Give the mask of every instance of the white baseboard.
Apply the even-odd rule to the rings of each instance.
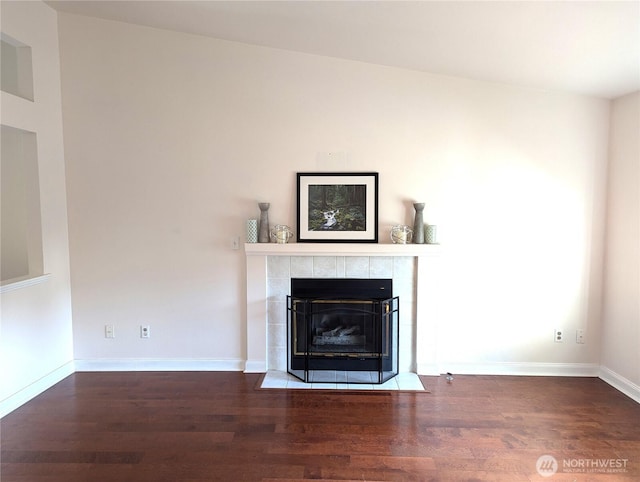
[[[247,360],[245,364],[244,371],[246,373],[267,373],[267,365],[266,361],[262,360]]]
[[[606,367],[602,366],[600,368],[600,373],[599,377],[604,381],[618,390],[631,398],[640,404],[640,386],[613,371]]]
[[[244,367],[244,360],[236,359],[76,359],[75,366],[77,372],[124,371],[242,371]]]
[[[416,368],[416,372],[418,375],[429,376],[439,376],[441,373],[436,364],[426,363],[419,363]],[[408,370],[411,371],[413,370]]]
[[[26,403],[65,378],[74,373],[75,369],[74,361],[70,361],[57,369],[25,387],[16,393],[1,401],[0,402],[0,418],[3,417]]]
[[[562,376],[585,377],[598,377],[600,374],[600,367],[598,364],[576,363],[537,363],[515,362],[491,362],[489,363],[450,363],[440,365],[439,373],[447,373],[473,375],[503,375],[526,376]]]

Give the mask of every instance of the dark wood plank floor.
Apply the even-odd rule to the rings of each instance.
[[[200,482],[207,481],[296,481],[308,479],[367,481],[508,481],[549,480],[553,482],[599,480],[608,482],[640,480],[640,405],[596,378],[457,376],[451,385],[442,377],[422,377],[431,393],[401,392],[348,392],[305,390],[259,390],[260,376],[237,373],[76,373],[1,420],[1,482],[150,481]],[[550,477],[542,477],[535,468],[540,455],[554,455],[560,470]],[[583,465],[615,460],[617,473],[603,473]],[[565,463],[584,467],[563,467]]]

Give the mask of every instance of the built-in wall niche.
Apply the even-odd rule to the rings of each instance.
[[[1,90],[31,101],[34,101],[32,59],[31,47],[3,33],[0,33],[0,40],[1,48],[0,53],[1,65],[0,71],[1,83],[0,81]]]
[[[43,259],[41,214],[36,133],[8,126],[1,125],[0,182],[0,268],[2,285],[16,281],[43,275]]]

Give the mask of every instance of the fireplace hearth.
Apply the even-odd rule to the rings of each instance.
[[[351,377],[364,383],[384,383],[398,374],[398,338],[399,298],[392,296],[392,279],[345,279],[291,278],[291,295],[287,296],[288,372],[303,381],[320,383],[333,380],[330,372],[360,372],[359,376]]]

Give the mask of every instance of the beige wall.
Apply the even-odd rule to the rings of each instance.
[[[602,363],[606,376],[623,389],[640,391],[640,274],[640,92],[614,100],[612,109],[607,212],[604,299],[603,320]]]
[[[49,276],[39,283],[11,290],[12,285],[4,286],[1,298],[0,368],[0,415],[6,413],[73,371],[73,359],[69,256],[61,108],[57,13],[42,2],[8,2],[2,1],[2,32],[32,47],[34,102],[2,92],[2,124],[36,133],[41,213],[42,253],[42,267]]]
[[[230,249],[233,236],[244,236],[245,219],[258,216],[257,201],[271,201],[270,221],[295,226],[295,172],[319,170],[380,172],[380,239],[387,240],[390,225],[412,222],[412,200],[426,202],[425,220],[438,226],[445,253],[441,329],[437,354],[441,366],[472,370],[476,365],[516,367],[520,364],[549,364],[559,370],[597,366],[599,361],[604,203],[610,102],[593,98],[517,88],[253,46],[125,24],[61,14],[60,29],[72,269],[75,355],[81,360],[199,360],[239,362],[245,358],[243,252]],[[116,339],[105,341],[103,328],[108,322],[116,325]],[[140,340],[139,324],[151,324],[152,338]],[[586,345],[575,344],[575,329],[586,329]],[[553,343],[554,328],[565,330],[565,343]]]

